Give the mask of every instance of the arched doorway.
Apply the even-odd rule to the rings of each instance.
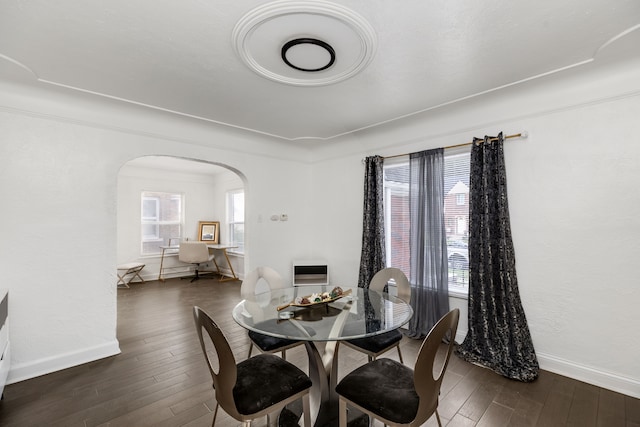
[[[166,156],[144,156],[130,161],[121,167],[118,175],[117,200],[117,264],[137,261],[145,264],[142,275],[145,280],[158,280],[160,271],[161,246],[169,245],[169,239],[198,240],[198,225],[200,221],[216,221],[220,223],[220,242],[228,243],[233,240],[239,242],[238,248],[230,251],[229,257],[236,275],[243,278],[244,268],[244,236],[239,234],[243,229],[243,219],[230,225],[228,208],[230,201],[237,204],[239,192],[244,195],[245,181],[241,173],[225,165],[198,160]],[[188,274],[186,267],[181,269],[177,260],[169,257],[169,265],[177,266],[172,270],[163,270],[163,277],[177,277]],[[154,207],[154,200],[158,210],[146,209],[142,206]],[[165,206],[166,215],[161,213],[161,206]]]

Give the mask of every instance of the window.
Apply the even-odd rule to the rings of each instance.
[[[229,243],[238,247],[233,251],[237,252],[244,253],[244,190],[234,190],[227,193],[227,219],[229,230]]]
[[[169,238],[179,238],[181,235],[183,216],[182,208],[183,204],[183,194],[156,192],[142,192],[141,201],[141,251],[142,255],[148,255],[159,254],[161,251],[160,246],[168,244]]]
[[[468,229],[469,207],[468,201],[469,187],[470,152],[445,153],[445,204],[444,208],[449,272],[449,292],[468,294],[468,282],[469,278],[468,263]],[[409,250],[410,239],[409,188],[409,161],[407,157],[385,162],[384,171],[386,254],[388,266],[401,269],[410,278],[410,259]]]
[[[142,240],[146,241],[159,240],[159,198],[157,197],[143,196],[142,201]]]

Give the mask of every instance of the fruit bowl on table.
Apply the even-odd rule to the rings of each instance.
[[[330,292],[316,293],[301,297],[296,297],[295,300],[285,305],[278,307],[278,311],[291,306],[296,307],[308,307],[332,302],[351,294],[351,289],[344,291],[339,287],[334,287]]]

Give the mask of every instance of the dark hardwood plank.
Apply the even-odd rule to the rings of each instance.
[[[496,427],[505,426],[509,425],[510,420],[513,414],[514,410],[498,404],[492,402],[489,406],[480,419],[476,425],[478,427]]]
[[[509,421],[508,426],[511,427],[532,427],[538,425],[538,419],[543,408],[543,404],[526,397],[521,397],[513,409],[514,411]]]
[[[448,427],[472,427],[476,426],[476,422],[463,416],[457,413],[448,423],[445,423],[443,418],[443,425],[446,425]],[[432,424],[437,427],[437,422]],[[432,421],[433,417],[432,418],[430,421]]]
[[[598,427],[605,427],[626,426],[626,409],[625,396],[621,394],[605,389],[600,389],[597,424]]]
[[[537,425],[546,427],[561,426],[566,425],[575,389],[575,383],[571,380],[565,377],[557,376],[549,393],[546,401],[539,416]]]
[[[468,374],[461,379],[445,396],[444,394],[439,406],[439,411],[440,415],[446,418],[451,419],[455,416],[469,398],[491,375],[496,375],[488,370],[479,368],[470,370]]]
[[[635,399],[625,395],[625,410],[626,418],[628,423],[634,423],[640,426],[640,399]]]
[[[7,386],[4,398],[0,403],[0,426],[59,426],[63,427],[118,426],[202,427],[211,425],[215,403],[211,381],[193,325],[192,307],[197,304],[210,313],[223,329],[238,361],[246,359],[250,344],[245,330],[232,320],[231,309],[239,299],[239,282],[207,280],[192,283],[171,278],[165,282],[148,282],[118,291],[118,336],[122,354]],[[613,426],[640,427],[640,400],[544,371],[535,382],[527,383],[508,380],[489,370],[465,362],[453,355],[442,385],[439,412],[444,425],[449,427],[498,426]],[[366,355],[341,346],[338,354],[340,378],[356,367],[366,363]],[[410,367],[415,361],[422,341],[404,337],[400,344],[405,362]],[[287,359],[307,372],[308,368],[307,354],[302,346],[287,351]],[[237,422],[220,409],[216,425],[222,427],[238,426]],[[423,426],[438,426],[433,416]],[[384,356],[398,360],[397,351],[392,351]],[[266,426],[266,418],[254,423],[259,427]],[[376,421],[373,426],[383,426]]]
[[[457,413],[472,420],[479,421],[494,401],[494,399],[502,390],[506,381],[504,378],[496,375],[490,375],[482,384],[472,393]],[[502,408],[502,405],[497,405]]]
[[[574,396],[567,421],[567,426],[576,427],[595,427],[597,418],[598,408],[599,391],[597,387],[584,383],[580,383],[576,385]]]

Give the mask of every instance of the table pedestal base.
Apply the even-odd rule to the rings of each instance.
[[[339,398],[335,390],[337,383],[337,351],[338,347],[335,341],[327,342],[325,348],[324,353],[321,355],[315,343],[306,341],[305,344],[309,360],[309,375],[313,383],[310,393],[310,402],[312,423],[315,427],[334,426],[338,426],[339,422]],[[368,427],[369,423],[368,416],[352,408],[349,412],[348,419],[348,423],[349,427]]]

